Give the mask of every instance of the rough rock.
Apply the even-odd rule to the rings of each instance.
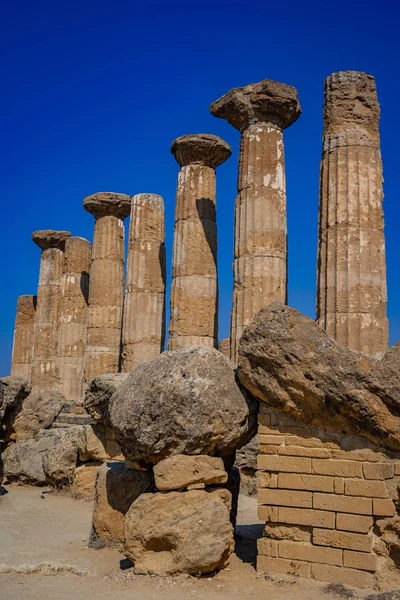
[[[206,455],[194,456],[176,455],[160,461],[154,468],[155,485],[159,491],[180,490],[188,487],[189,485],[202,483],[206,485],[219,484],[223,484],[227,482],[228,476],[224,468],[224,464],[221,458],[205,456]]]
[[[8,376],[6,377],[0,378],[0,440],[3,438],[9,438],[9,431],[14,421],[16,416],[21,409],[23,402],[30,393],[31,391],[31,386],[26,380],[18,376]]]
[[[84,407],[94,420],[107,426],[111,426],[109,419],[108,405],[112,395],[120,385],[122,383],[127,379],[128,375],[127,373],[114,373],[99,376],[93,379],[89,384],[85,394]]]
[[[36,244],[43,250],[51,248],[58,248],[64,251],[66,240],[71,236],[71,232],[66,231],[46,230],[40,230],[32,232],[32,241]]]
[[[154,490],[154,481],[152,473],[148,471],[138,471],[126,468],[123,462],[111,462],[102,465],[99,470],[96,485],[96,491],[93,515],[93,528],[95,536],[100,540],[117,543],[124,541],[124,523],[125,515],[132,503],[142,494]]]
[[[134,562],[134,572],[141,574],[154,574],[162,576],[183,573],[196,574],[213,572],[226,566],[234,547],[233,528],[229,520],[229,512],[221,499],[204,491],[179,492],[144,494],[133,503],[126,515],[125,522],[125,555]]]
[[[66,401],[65,397],[60,392],[53,390],[46,390],[42,391],[33,391],[24,401],[22,405],[22,409],[16,417],[12,427],[13,431],[10,435],[11,439],[19,442],[31,439],[42,429],[46,429],[50,427],[61,411]]]
[[[343,348],[326,336],[316,323],[302,315],[297,311],[279,303],[275,303],[260,311],[245,331],[241,339],[239,353],[238,375],[241,382],[254,396],[281,411],[289,413],[305,423],[320,426],[340,433],[344,432],[361,436],[386,449],[396,451],[400,450],[400,382],[399,369],[395,367],[395,350],[391,354],[390,359],[379,361]]]
[[[152,361],[138,366],[113,395],[110,404],[110,415],[116,438],[124,455],[131,460],[144,460],[155,463],[171,455],[182,454],[194,455],[203,454],[223,456],[229,454],[249,441],[256,431],[258,404],[237,382],[234,364],[217,350],[208,348],[189,348],[184,350],[164,353]]]
[[[241,487],[243,492],[251,496],[255,494],[257,490],[256,474],[257,468],[258,442],[258,436],[256,435],[251,441],[236,452],[236,460],[235,465],[239,468],[241,479]]]
[[[119,447],[115,441],[113,431],[100,423],[93,425],[85,425],[83,429],[84,435],[82,438],[82,442],[79,447],[79,458],[84,462],[89,460],[93,460],[103,462],[110,460],[123,461],[124,457],[121,452]]]
[[[42,434],[40,434],[34,439],[23,442],[10,445],[2,454],[2,458],[4,465],[4,475],[7,480],[35,485],[42,485],[46,484],[46,477],[43,468],[43,456],[48,450],[54,446],[58,431],[47,431]]]
[[[77,426],[65,429],[57,430],[54,439],[54,445],[47,451],[43,455],[43,468],[47,483],[56,487],[72,484],[78,458],[78,451],[83,442],[84,436],[84,432],[82,427]]]
[[[99,462],[90,462],[76,468],[74,474],[72,490],[72,496],[76,499],[89,500],[95,498],[96,479],[101,463]]]

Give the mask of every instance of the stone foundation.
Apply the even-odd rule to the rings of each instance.
[[[395,575],[400,563],[397,544],[391,545],[390,531],[398,529],[398,519],[395,503],[398,499],[398,486],[400,482],[400,455],[390,456],[360,437],[338,434],[315,427],[307,426],[284,413],[278,413],[262,405],[259,419],[258,492],[258,514],[260,519],[266,521],[263,538],[258,541],[257,570],[295,575],[331,582],[339,582],[365,588],[384,588],[387,581],[395,576],[397,588],[400,583],[400,575]]]

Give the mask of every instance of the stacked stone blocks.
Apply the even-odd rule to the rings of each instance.
[[[363,439],[352,436],[343,436],[313,427],[308,427],[291,417],[262,406],[259,418],[258,493],[258,517],[266,522],[263,538],[259,540],[257,566],[259,571],[273,571],[328,581],[336,581],[360,587],[374,587],[376,573],[386,566],[390,566],[390,560],[381,549],[374,527],[378,520],[395,516],[396,510],[393,499],[400,475],[400,457],[388,457]]]

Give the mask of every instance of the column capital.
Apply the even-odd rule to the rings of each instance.
[[[32,241],[43,250],[51,248],[57,248],[61,250],[65,250],[65,243],[67,239],[71,236],[71,232],[66,231],[44,230],[39,230],[32,233]]]
[[[230,124],[241,132],[253,123],[262,122],[272,122],[282,129],[287,128],[299,118],[301,111],[297,91],[294,87],[266,79],[258,83],[249,85],[239,88],[235,88],[211,104],[210,112],[213,116],[227,120]]]
[[[131,196],[125,194],[110,192],[99,192],[85,198],[83,202],[83,208],[88,212],[92,214],[96,219],[105,216],[115,216],[119,218],[124,219],[129,216],[131,205]]]
[[[377,94],[375,78],[362,72],[350,71],[341,71],[330,75],[325,81],[324,124],[325,130],[332,134],[339,133],[350,128],[357,130],[362,128],[372,135],[379,135],[378,125],[380,114],[380,109]]]
[[[231,148],[226,142],[217,136],[209,134],[194,134],[190,135],[185,135],[178,138],[171,144],[171,152],[180,166],[183,167],[193,163],[200,163],[215,169],[228,159],[231,154]]]

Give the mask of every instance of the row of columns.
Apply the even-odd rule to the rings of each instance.
[[[22,296],[18,302],[11,373],[26,377],[36,388],[57,388],[72,400],[81,400],[86,382],[103,373],[126,372],[163,352],[165,333],[165,248],[164,205],[161,197],[153,194],[126,195],[102,192],[85,198],[83,207],[95,217],[93,244],[68,232],[42,231],[33,233],[33,241],[42,249],[38,296]],[[333,74],[325,83],[323,155],[321,166],[318,251],[317,320],[327,333],[345,347],[380,358],[387,348],[386,283],[382,180],[379,134],[379,109],[374,78],[362,73],[346,72]],[[211,115],[225,119],[241,133],[234,238],[234,284],[229,355],[235,361],[242,332],[259,310],[275,300],[287,302],[287,228],[283,131],[301,116],[297,93],[293,87],[267,80],[231,91],[210,106]],[[216,205],[216,168],[229,158],[232,149],[216,135],[186,135],[174,141],[170,149],[179,165],[174,231],[169,350],[195,346],[218,347],[218,307]],[[130,215],[126,284],[124,292],[124,219]]]

